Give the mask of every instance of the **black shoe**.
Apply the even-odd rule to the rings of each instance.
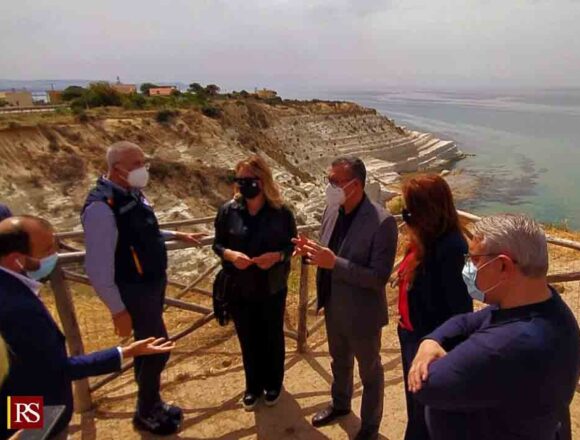
[[[272,407],[273,406],[278,402],[281,396],[281,390],[276,390],[278,391],[266,391],[265,394],[265,402],[266,406]]]
[[[330,423],[336,419],[342,416],[348,415],[352,411],[348,410],[340,410],[336,409],[331,405],[326,408],[320,412],[316,413],[312,419],[312,426],[318,427],[326,425]]]
[[[153,411],[149,416],[141,415],[138,411],[133,418],[133,425],[139,430],[146,431],[161,436],[175,434],[179,429],[179,424],[169,417],[169,415],[161,411]]]
[[[179,424],[181,424],[183,420],[183,412],[181,408],[180,407],[163,402],[161,402],[160,406],[160,410],[169,416],[170,419]]]
[[[362,427],[354,438],[354,440],[378,440],[378,432],[374,429],[367,429],[363,427],[363,429]]]
[[[253,410],[257,403],[260,397],[256,394],[248,392],[245,392],[242,401],[245,411],[249,411]]]

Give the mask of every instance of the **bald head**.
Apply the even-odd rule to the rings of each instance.
[[[53,228],[49,222],[41,218],[30,216],[16,216],[4,220],[0,222],[0,265],[17,272],[21,271],[23,266],[27,269],[34,269],[35,264],[31,260],[39,260],[57,251]]]

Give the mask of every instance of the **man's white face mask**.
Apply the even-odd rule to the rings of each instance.
[[[126,178],[125,178],[130,187],[137,189],[141,189],[147,186],[149,178],[149,173],[148,168],[150,168],[146,165],[144,166],[128,172],[122,168],[120,169],[128,173]]]
[[[346,198],[345,189],[354,182],[355,179],[350,180],[343,188],[337,186],[330,183],[327,186],[325,191],[326,195],[326,202],[329,207],[337,207],[345,203]]]

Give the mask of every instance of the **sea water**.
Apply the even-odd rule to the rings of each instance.
[[[395,120],[397,124],[421,131],[433,133],[441,138],[454,140],[460,149],[469,156],[453,166],[477,180],[474,197],[459,202],[459,207],[482,215],[501,212],[520,212],[529,214],[543,222],[564,223],[573,229],[580,229],[580,89],[560,89],[556,90],[512,91],[477,91],[389,90],[385,91],[325,93],[323,97],[353,101],[375,109]]]

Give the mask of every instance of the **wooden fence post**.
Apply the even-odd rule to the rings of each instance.
[[[72,295],[64,276],[62,267],[59,263],[50,277],[51,286],[54,293],[56,306],[63,328],[70,355],[73,356],[84,354],[84,347],[80,330],[76,316]],[[90,410],[92,405],[88,379],[76,380],[74,386],[74,405],[76,413],[81,413]]]
[[[301,266],[299,290],[298,320],[298,352],[303,353],[307,350],[307,319],[308,307],[309,285],[309,278],[310,266],[301,259]]]

